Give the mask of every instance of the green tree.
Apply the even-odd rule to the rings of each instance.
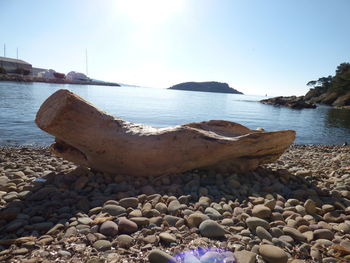
[[[333,81],[333,90],[341,94],[345,93],[350,91],[350,63],[342,63],[337,67],[336,72],[336,74]]]
[[[313,80],[311,81],[310,81],[305,85],[313,87],[317,84],[317,81]]]
[[[342,63],[337,67],[336,71],[336,75],[340,75],[339,74],[341,75],[347,71],[350,70],[350,63]]]
[[[331,92],[335,92],[340,95],[345,93],[350,92],[350,63],[342,63],[336,67],[336,73],[334,77],[330,75],[327,77],[322,77],[317,80],[313,80],[309,81],[306,85],[312,87],[306,95],[308,97],[313,97],[318,96],[324,93],[329,91]]]

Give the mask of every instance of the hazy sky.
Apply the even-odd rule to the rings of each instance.
[[[303,94],[309,89],[305,84],[310,80],[334,74],[336,66],[342,62],[350,62],[350,0],[172,0],[61,0],[57,1],[41,0],[0,0],[0,44],[6,44],[6,56],[16,58],[16,48],[19,48],[19,58],[28,61],[35,67],[52,68],[57,71],[66,73],[72,70],[85,72],[85,49],[88,49],[88,75],[93,78],[130,84],[165,88],[181,82],[190,81],[214,81],[226,82],[231,86],[247,94],[290,95],[294,94],[299,95]]]

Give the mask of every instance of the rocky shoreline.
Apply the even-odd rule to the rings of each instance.
[[[16,148],[0,147],[0,262],[87,262],[91,263],[114,262],[186,262],[214,262],[213,257],[219,262],[259,262],[292,263],[313,262],[350,262],[350,146],[290,146],[277,162],[259,168],[255,171],[244,174],[220,174],[213,171],[194,171],[168,176],[135,179],[117,175],[104,174],[74,165],[62,159],[52,156],[48,149]],[[193,249],[198,249],[192,253],[183,253]]]
[[[286,97],[280,96],[279,97],[275,97],[267,99],[261,100],[260,102],[264,104],[272,105],[277,106],[285,106],[293,109],[297,109],[312,108],[312,109],[316,108],[316,105],[315,104],[305,100],[304,96],[298,96],[300,97],[294,96],[290,96]]]

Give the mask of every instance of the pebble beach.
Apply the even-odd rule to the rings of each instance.
[[[102,173],[83,167],[78,167],[67,161],[53,156],[47,148],[0,147],[0,262],[77,262],[100,263],[108,262],[193,263],[256,263],[350,262],[350,146],[292,145],[276,162],[260,167],[255,171],[244,174],[229,173],[221,174],[215,171],[194,170],[185,173],[159,177],[137,178]]]

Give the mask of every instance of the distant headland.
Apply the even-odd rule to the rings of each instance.
[[[243,93],[235,89],[230,87],[227,83],[215,82],[216,81],[212,81],[208,82],[186,82],[178,84],[175,85],[167,89],[183,90],[190,91],[211,92],[222,93],[243,94]]]
[[[262,100],[260,102],[265,104],[269,104],[277,106],[287,106],[295,109],[310,108],[316,108],[316,104],[322,104],[332,106],[339,108],[346,108],[350,109],[350,63],[342,63],[337,67],[335,76],[330,75],[327,77],[321,77],[317,80],[313,80],[309,81],[306,85],[312,88],[303,96],[278,97]]]
[[[42,82],[46,83],[69,84],[94,85],[115,86],[120,86],[118,83],[108,82],[92,79],[82,73],[74,71],[71,71],[67,74],[61,73],[51,69],[38,68],[34,67],[29,63],[22,60],[4,57],[0,57],[0,81],[28,82]]]

